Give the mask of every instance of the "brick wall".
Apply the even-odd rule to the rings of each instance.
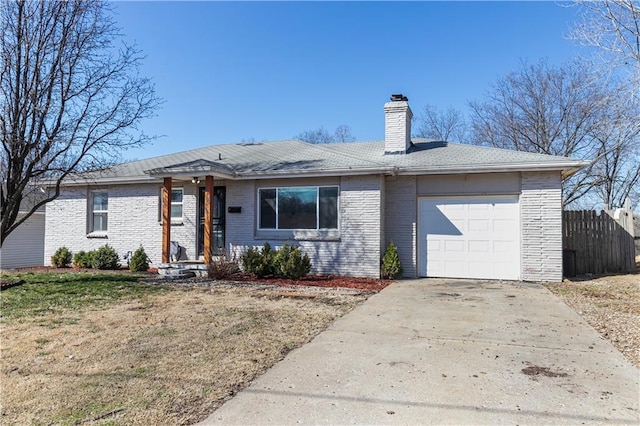
[[[227,239],[230,251],[238,256],[250,246],[260,247],[266,242],[276,249],[288,241],[301,247],[311,258],[313,273],[373,277],[379,277],[379,269],[381,253],[380,248],[382,225],[380,206],[383,181],[380,176],[362,176],[325,180],[311,179],[281,180],[265,182],[260,181],[234,182],[237,187],[232,191],[228,190],[228,206],[232,198],[247,204],[242,204],[243,211],[242,215],[227,215]],[[258,236],[255,216],[256,190],[262,186],[308,185],[340,184],[339,210],[340,218],[340,230],[337,236],[324,237],[319,233],[295,233],[289,237],[268,238],[269,232],[262,231]]]
[[[384,105],[385,117],[385,152],[393,153],[406,152],[411,142],[411,121],[413,114],[407,102],[403,101],[388,102]]]
[[[522,173],[522,190],[520,200],[522,237],[521,266],[523,280],[532,281],[562,281],[562,207],[561,176],[559,172]]]
[[[154,264],[161,261],[161,226],[158,219],[160,185],[149,184],[145,185],[123,185],[91,188],[91,190],[101,189],[108,193],[108,229],[105,238],[88,238],[88,200],[90,189],[86,187],[64,189],[58,199],[47,204],[46,211],[44,264],[50,265],[50,258],[57,248],[65,245],[73,252],[94,250],[105,244],[112,246],[121,256],[128,251],[135,251],[141,244]],[[172,237],[182,238],[184,234],[190,232],[185,225],[181,231],[178,227],[172,227]],[[185,189],[185,211],[192,210],[193,197],[188,195]]]
[[[398,248],[398,252],[403,270],[403,277],[413,278],[417,277],[416,264],[417,253],[416,248],[417,211],[416,200],[416,176],[399,176],[397,177],[387,177],[385,183],[385,218],[384,222],[385,238],[383,251],[392,240]]]

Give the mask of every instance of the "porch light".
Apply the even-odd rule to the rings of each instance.
[[[193,177],[191,181],[194,184],[198,184],[200,183],[200,179],[197,177]]]

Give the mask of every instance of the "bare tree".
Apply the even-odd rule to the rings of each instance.
[[[611,93],[601,82],[598,76],[575,64],[552,67],[545,60],[533,65],[523,64],[520,69],[499,80],[486,95],[484,101],[470,103],[474,143],[510,149],[562,156],[569,156],[587,160],[597,159],[600,145],[594,142],[593,133],[598,124],[598,117],[608,104]],[[596,185],[588,167],[565,183],[564,194],[565,204],[580,198]]]
[[[447,141],[466,142],[468,133],[467,126],[464,117],[460,111],[452,107],[450,107],[445,110],[440,110],[435,106],[427,104],[416,119],[418,126],[415,136],[434,140]]]
[[[355,139],[352,134],[350,126],[342,124],[337,127],[334,133],[334,138],[336,142],[351,142],[355,141]]]
[[[606,208],[621,207],[629,196],[636,203],[640,188],[640,127],[637,122],[640,115],[640,105],[631,98],[620,96],[611,100],[607,107],[600,116],[598,124],[593,133],[594,141],[598,147],[598,156],[591,171],[594,181],[596,199],[602,203]]]
[[[640,82],[640,3],[636,0],[609,0],[593,1],[577,0],[573,3],[580,8],[580,18],[569,34],[571,38],[580,41],[583,45],[597,48],[601,62],[611,68],[615,69],[620,67],[632,70],[632,80],[636,83],[636,91]]]
[[[4,239],[39,208],[59,195],[61,182],[71,174],[112,164],[121,150],[143,144],[149,139],[142,134],[132,135],[141,119],[152,115],[159,101],[149,80],[138,75],[141,53],[131,46],[113,44],[120,36],[107,3],[100,1],[32,1],[4,0],[0,5],[0,52],[2,63],[0,71],[0,136],[2,143],[0,154],[0,175],[2,179],[0,241]],[[43,179],[51,183],[52,189],[31,197]],[[22,205],[25,215],[18,215]]]
[[[323,126],[315,130],[305,131],[293,137],[306,142],[316,144],[340,142],[353,142],[355,139],[351,133],[351,128],[344,124],[337,127],[333,134],[328,132]]]

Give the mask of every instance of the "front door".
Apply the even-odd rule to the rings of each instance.
[[[225,203],[226,191],[226,187],[217,185],[214,189],[214,205],[212,221],[213,239],[212,243],[213,251],[212,255],[220,255],[224,253],[225,245],[225,216],[226,208]],[[197,237],[198,241],[198,256],[204,256],[204,194],[205,188],[200,186],[198,200],[198,233]]]

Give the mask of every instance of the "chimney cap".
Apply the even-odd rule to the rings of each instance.
[[[405,95],[401,94],[392,94],[390,98],[390,99],[392,102],[405,101],[405,102],[409,100],[408,99]]]

